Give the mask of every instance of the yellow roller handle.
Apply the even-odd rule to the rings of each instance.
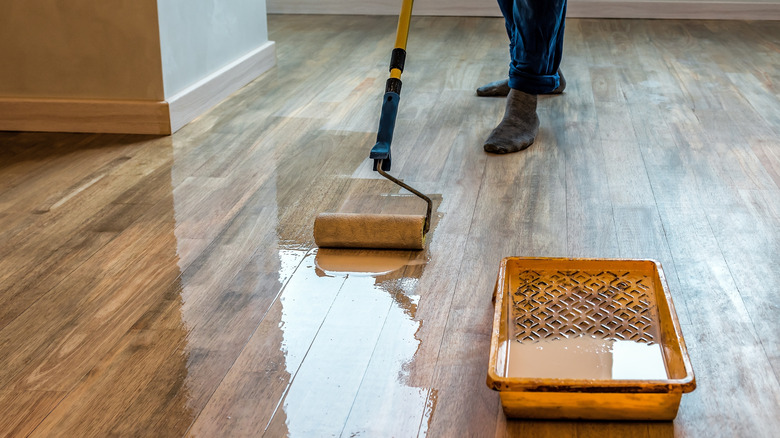
[[[405,50],[407,45],[414,0],[403,0],[397,28],[395,48]],[[390,77],[393,78],[400,79],[402,73],[400,69],[395,68],[390,71]]]
[[[403,2],[398,24],[395,48],[406,49],[409,31],[414,0],[403,0]]]

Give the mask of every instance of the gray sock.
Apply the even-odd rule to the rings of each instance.
[[[478,96],[485,97],[498,97],[507,96],[509,92],[510,88],[508,84],[508,79],[502,79],[504,80],[495,81],[488,84],[482,86],[478,88],[476,92]]]
[[[508,95],[510,88],[508,84],[508,79],[505,79],[497,81],[479,87],[476,91],[477,95],[483,97],[502,97]],[[562,94],[566,86],[566,82],[562,73],[559,68],[558,72],[560,77],[560,86],[549,93],[544,94]]]
[[[539,120],[536,113],[537,101],[537,95],[528,94],[514,89],[510,89],[507,98],[505,114],[501,122],[491,133],[484,145],[484,151],[492,153],[503,154],[521,151],[532,145],[538,132]]]

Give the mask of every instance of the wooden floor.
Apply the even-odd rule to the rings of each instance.
[[[780,26],[777,22],[568,20],[563,67],[569,85],[564,95],[540,98],[541,133],[536,143],[526,152],[505,156],[485,155],[480,144],[503,114],[503,99],[475,97],[475,86],[502,77],[508,69],[503,21],[492,18],[414,18],[394,146],[394,174],[435,197],[435,220],[427,250],[419,253],[317,251],[311,235],[314,216],[323,211],[422,211],[423,205],[372,173],[366,156],[373,143],[395,25],[394,17],[269,16],[270,38],[278,43],[278,66],[171,137],[70,134],[0,133],[0,435],[45,437],[176,436],[388,436],[770,437],[780,430]],[[542,256],[652,258],[663,262],[698,381],[697,391],[685,395],[674,423],[551,422],[506,420],[496,394],[485,385],[492,314],[491,293],[502,256]]]

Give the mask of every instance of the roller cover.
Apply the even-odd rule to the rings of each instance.
[[[422,250],[424,245],[424,237],[423,232],[425,216],[411,215],[394,215],[331,213],[323,213],[316,217],[314,225],[314,236],[317,246],[325,248],[369,248]]]

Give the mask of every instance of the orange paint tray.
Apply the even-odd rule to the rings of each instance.
[[[660,263],[649,260],[613,260],[509,257],[502,260],[495,290],[495,307],[487,382],[488,386],[499,392],[506,417],[552,419],[673,420],[676,416],[682,394],[695,390],[695,379],[673,304]]]

